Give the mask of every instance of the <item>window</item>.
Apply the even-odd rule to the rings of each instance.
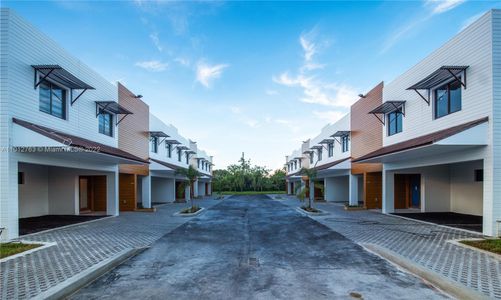
[[[102,112],[98,115],[99,133],[104,134],[108,136],[113,136],[113,116],[109,113]]]
[[[177,149],[177,150],[178,161],[181,162],[182,157],[181,159],[182,154],[181,156],[182,153],[182,150],[181,149]]]
[[[25,178],[24,174],[25,176],[24,172],[18,172],[18,184],[20,184],[20,185],[25,183]]]
[[[172,144],[170,144],[166,142],[165,145],[166,147],[167,157],[170,158],[172,157]]]
[[[39,86],[39,107],[40,111],[44,112],[62,119],[66,119],[66,90],[50,82],[44,80]]]
[[[344,136],[340,139],[342,139],[342,152],[347,152],[349,149],[349,136]]]
[[[313,164],[314,160],[314,152],[310,152],[310,164]]]
[[[389,136],[402,132],[403,127],[402,126],[402,118],[403,114],[399,111],[395,111],[390,113],[387,115],[388,123],[387,121],[388,127],[388,136]]]
[[[302,167],[302,163],[301,159],[298,160],[299,166],[300,169]]]
[[[317,150],[317,155],[318,159],[317,159],[318,161],[322,160],[322,149],[320,148],[318,149]]]
[[[189,154],[190,153],[186,152],[185,153],[186,164],[189,164]]]
[[[334,143],[329,143],[328,146],[328,156],[331,157],[333,156],[334,147]]]
[[[484,174],[483,169],[478,169],[473,172],[475,172],[474,175],[475,182],[483,182],[484,180],[483,181]]]
[[[439,118],[447,115],[461,110],[461,84],[457,79],[434,90],[435,102],[435,118]]]
[[[154,153],[157,153],[158,151],[158,137],[150,137],[150,151]]]

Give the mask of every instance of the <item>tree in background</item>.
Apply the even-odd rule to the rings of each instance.
[[[237,164],[229,165],[226,169],[213,171],[213,186],[214,190],[219,192],[226,191],[285,191],[285,170],[276,170],[272,173],[268,168],[254,165],[251,165],[250,159],[246,160],[243,153]]]

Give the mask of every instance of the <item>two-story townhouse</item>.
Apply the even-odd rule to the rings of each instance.
[[[357,159],[358,162],[383,163],[382,181],[383,213],[391,213],[404,211],[431,212],[449,212],[482,218],[482,233],[491,236],[496,235],[496,221],[501,219],[501,54],[501,10],[491,10],[385,87],[383,93],[383,104],[394,102],[401,107],[397,110],[380,112],[380,117],[384,119],[382,148]]]
[[[380,111],[391,112],[397,110],[398,106],[393,103],[387,103],[382,107],[383,82],[381,82],[364,95],[355,103],[350,107],[351,137],[351,156],[353,160],[379,149],[382,147],[382,124],[384,121],[380,116]],[[357,163],[353,162],[351,166],[351,174],[357,178],[353,182],[357,184],[357,189],[359,192],[358,198],[363,202],[363,206],[369,209],[381,208],[382,202],[382,163]],[[372,116],[371,112],[376,114]]]
[[[350,114],[348,113],[339,120],[322,128],[321,133],[315,137],[310,142],[310,150],[305,153],[310,162],[310,168],[316,169],[316,175],[315,182],[310,182],[309,186],[315,186],[309,190],[315,191],[312,195],[313,199],[322,199],[328,201],[345,201],[353,198],[358,202],[358,189],[353,190],[351,186],[359,186],[353,181],[358,179],[351,174],[351,164],[350,160],[351,156],[351,146],[350,137],[351,133],[350,126]],[[323,185],[323,196],[318,185]]]
[[[197,143],[190,140],[180,135],[176,127],[165,123],[157,117],[150,113],[149,120],[149,140],[150,176],[146,176],[142,182],[142,189],[145,194],[143,198],[143,207],[151,207],[151,202],[164,203],[176,201],[184,201],[189,200],[192,188],[194,197],[211,195],[212,168],[212,157],[207,155],[205,151],[198,149]],[[191,164],[198,172],[202,174],[191,187],[188,183],[188,179],[177,171],[180,169],[188,169]],[[151,197],[147,197],[148,190],[150,190]],[[150,204],[146,201],[151,198]]]
[[[149,160],[149,106],[141,100],[142,95],[136,95],[120,83],[117,83],[118,87],[118,103],[123,107],[133,113],[121,121],[118,132],[118,144],[120,149],[137,156],[145,160]],[[133,211],[142,206],[142,200],[143,196],[147,198],[151,196],[149,193],[143,194],[142,183],[144,180],[146,187],[148,182],[149,168],[148,164],[139,165],[135,164],[120,164],[119,169],[119,205],[120,211]]]
[[[0,116],[0,225],[4,230],[1,239],[11,239],[23,234],[23,227],[20,231],[20,219],[50,215],[78,215],[90,213],[95,214],[117,215],[119,210],[118,196],[119,164],[143,164],[148,162],[143,159],[118,148],[117,129],[120,123],[130,112],[118,104],[117,88],[80,61],[69,54],[60,46],[8,8],[2,8],[0,12],[0,41],[1,45]]]
[[[194,184],[193,188],[195,197],[209,196],[212,192],[212,171],[213,165],[212,161],[213,157],[208,155],[204,150],[198,149],[195,142],[192,149],[197,153],[192,159],[191,164],[200,174],[197,180]]]
[[[309,168],[310,164],[309,157],[305,154],[309,153],[309,140],[303,142],[300,148],[295,150],[289,155],[285,157],[286,161],[284,166],[286,171],[286,178],[287,194],[291,195],[295,195],[299,193],[301,189],[304,184],[301,178],[302,178],[301,172],[302,168]]]

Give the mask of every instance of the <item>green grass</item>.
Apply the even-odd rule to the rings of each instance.
[[[7,243],[0,243],[0,258],[2,258],[17,254],[26,251],[42,246],[41,244],[26,244],[15,242],[11,242]]]
[[[312,207],[302,206],[301,205],[301,209],[302,209],[308,212],[315,213],[320,213],[321,211],[317,209]]]
[[[255,195],[272,194],[285,194],[285,191],[248,191],[238,192],[228,191],[224,191],[217,194],[228,195]]]
[[[494,253],[499,254],[501,254],[501,239],[487,239],[489,240],[469,241],[461,241],[461,243],[474,247]]]

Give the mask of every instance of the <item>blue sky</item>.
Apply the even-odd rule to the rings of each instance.
[[[236,162],[243,151],[254,163],[274,169],[282,167],[286,155],[299,146],[301,141],[318,134],[323,126],[340,118],[357,99],[357,94],[366,92],[381,81],[388,82],[429,54],[490,8],[501,8],[499,2],[464,1],[459,0],[439,1],[428,0],[409,2],[368,1],[364,2],[204,2],[120,1],[98,2],[55,1],[51,2],[3,2],[2,6],[11,7],[73,54],[111,81],[120,81],[135,93],[143,95],[152,112],[168,123],[174,124],[182,134],[198,142],[199,146],[214,155],[217,169]]]

